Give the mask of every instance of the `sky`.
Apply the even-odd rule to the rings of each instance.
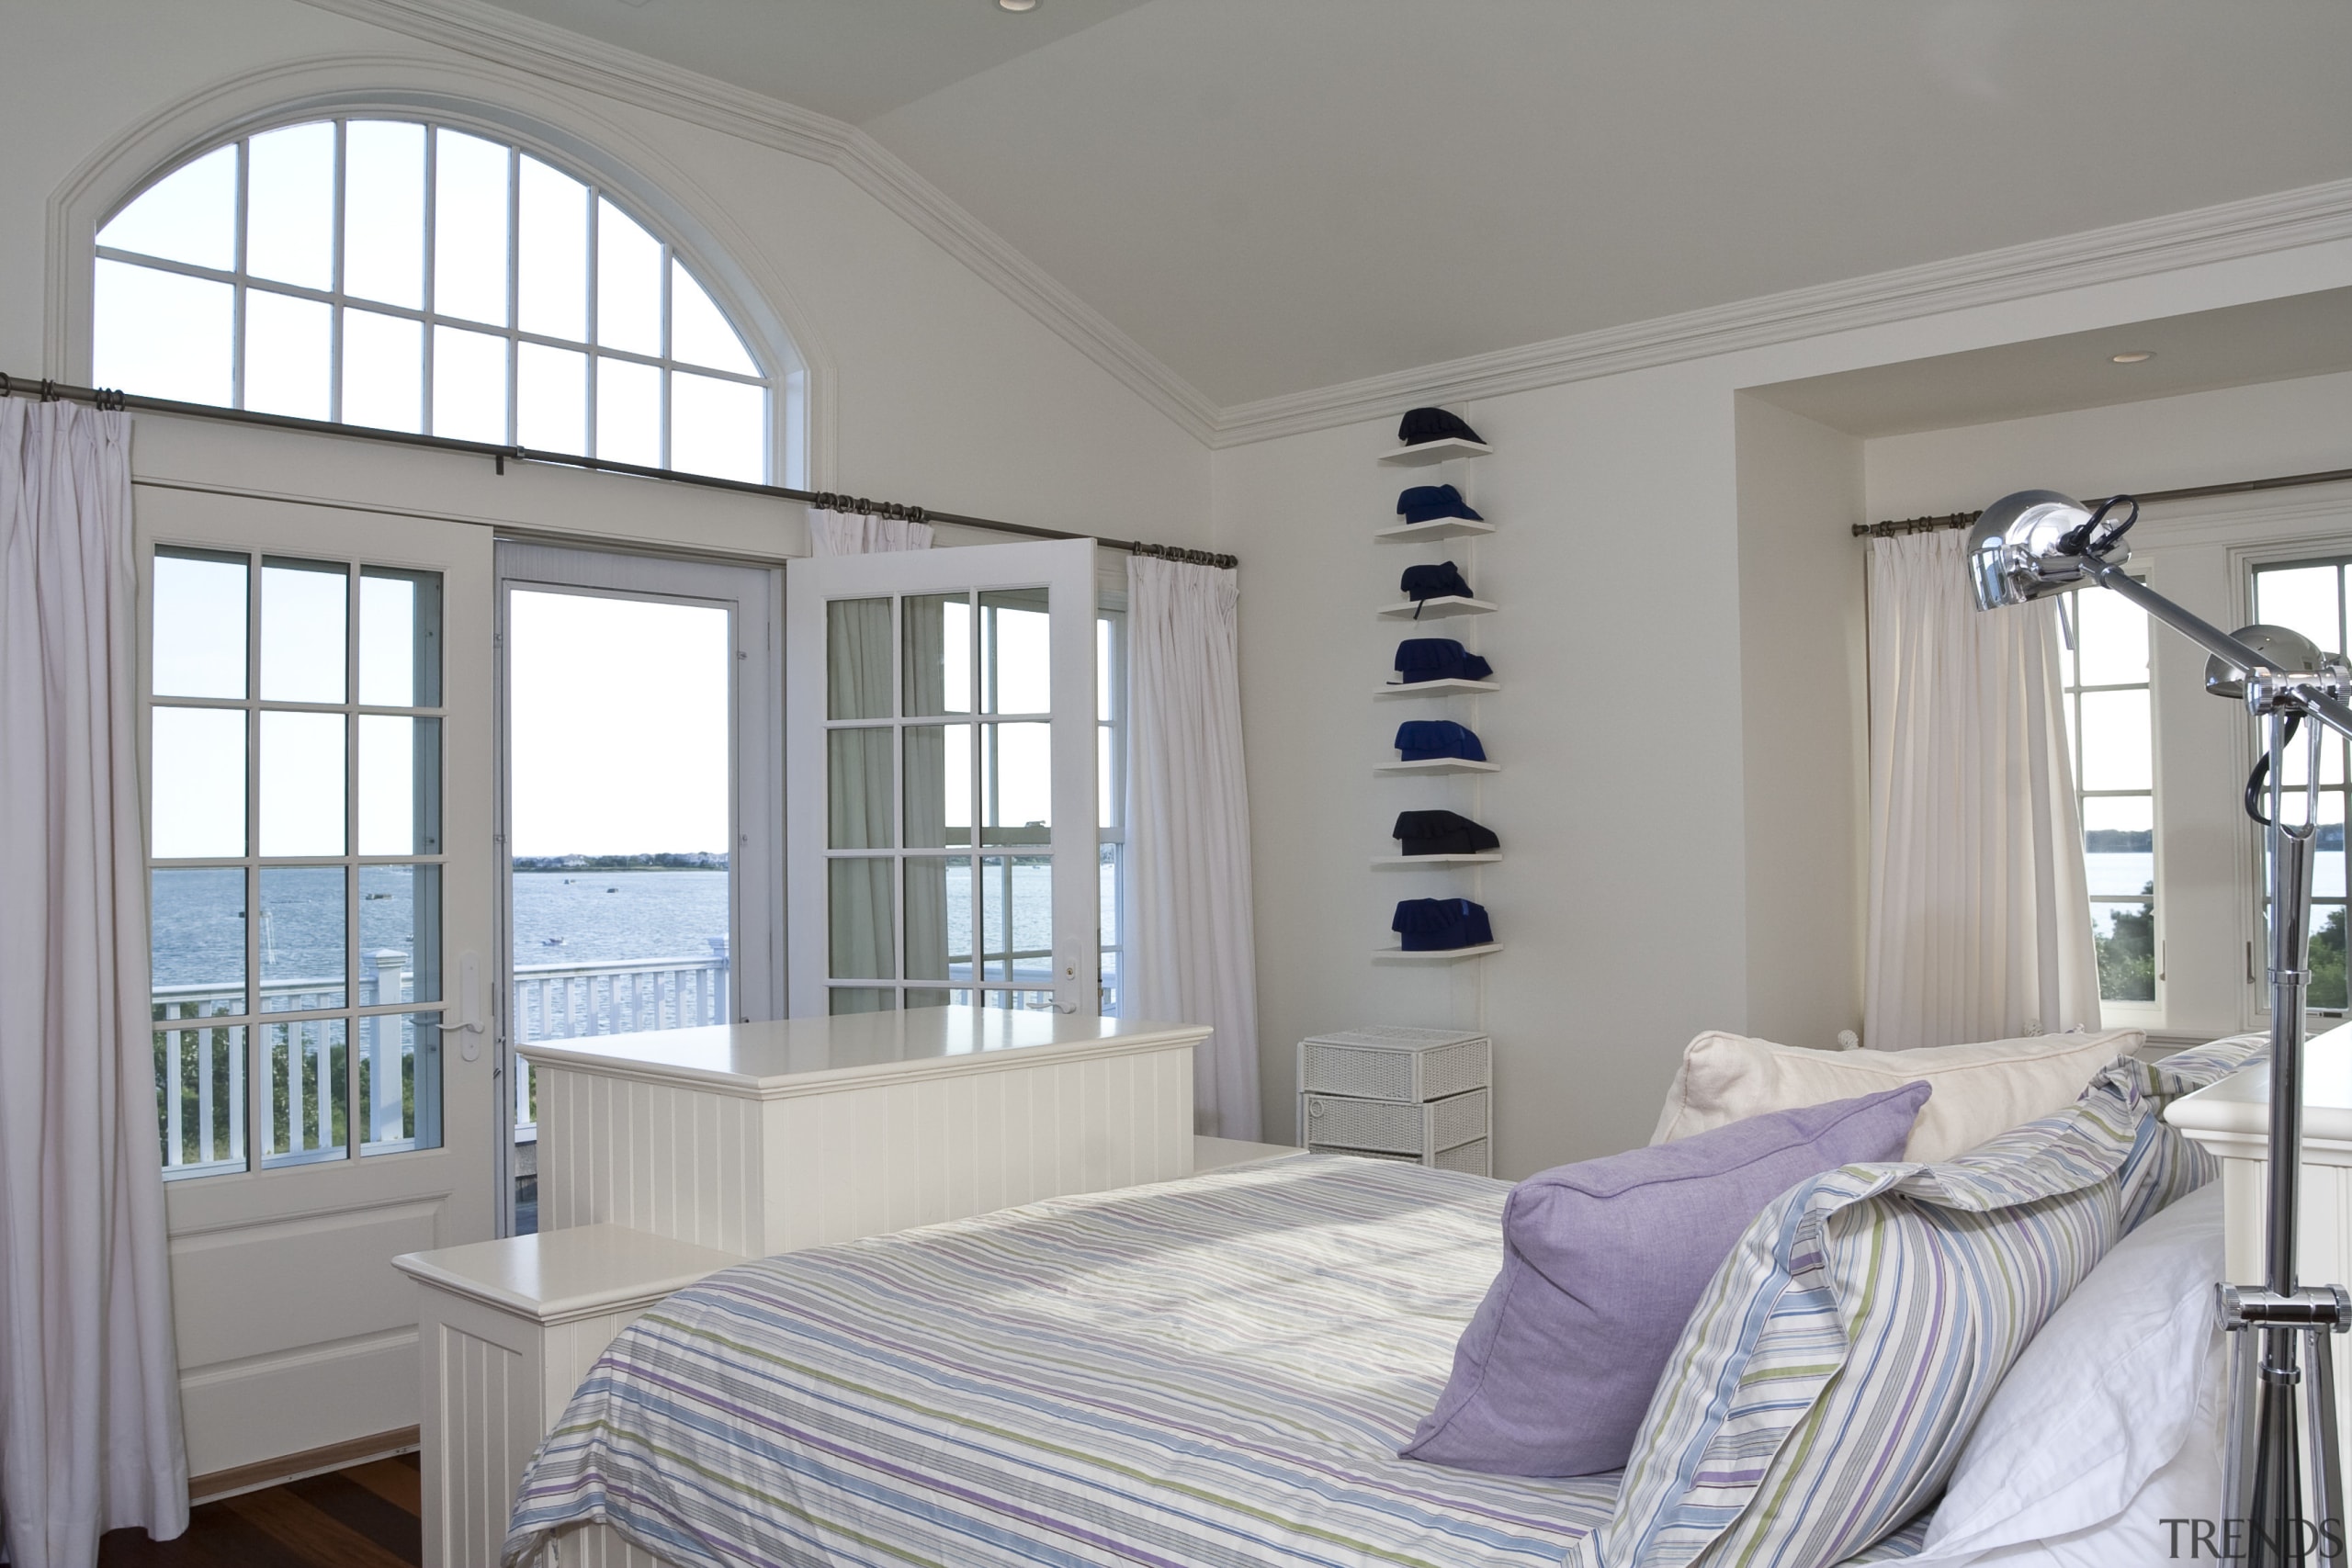
[[[512,852],[519,856],[723,852],[729,848],[729,616],[720,608],[516,589],[509,601]]]

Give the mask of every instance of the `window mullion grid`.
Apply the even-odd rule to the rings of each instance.
[[[345,249],[348,120],[341,118],[334,120],[330,283],[334,302],[330,305],[328,416],[331,423],[342,422],[342,395],[345,324]]]
[[[519,319],[520,183],[519,150],[511,145],[507,147],[508,182],[506,251],[505,330],[509,360],[508,400],[512,445],[521,445],[519,422],[520,387],[520,322]]]
[[[345,839],[342,862],[345,907],[345,1159],[358,1157],[361,1102],[358,1091],[359,1039],[355,1019],[358,995],[360,890],[357,880],[357,795],[360,785],[359,742],[357,726],[357,654],[362,630],[360,626],[362,566],[356,560],[348,563],[346,575],[345,738]],[[331,1125],[331,1109],[322,1093],[321,1108],[322,1145]]]
[[[259,555],[248,554],[247,623],[248,643],[244,716],[247,733],[247,761],[245,784],[245,833],[243,874],[246,917],[243,922],[245,1013],[250,1021],[244,1031],[246,1055],[246,1170],[258,1171],[271,1130],[267,1118],[271,1108],[265,1048],[265,1026],[260,1020],[260,976],[258,854],[260,756],[258,728],[262,600]]]
[[[250,139],[241,139],[236,144],[236,171],[232,261],[233,273],[232,329],[231,407],[243,409],[244,403],[248,229],[250,169]]]
[[[424,324],[421,330],[424,354],[421,373],[421,395],[430,407],[434,367],[433,349],[435,335],[434,318],[437,306],[437,127],[429,121],[424,125],[424,159],[422,277],[421,303]],[[420,427],[430,433],[433,427],[429,421]]]

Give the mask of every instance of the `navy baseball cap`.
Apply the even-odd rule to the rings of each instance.
[[[1449,484],[1408,488],[1399,494],[1396,509],[1409,524],[1419,524],[1443,518],[1458,518],[1483,522],[1482,515],[1468,506],[1456,488]]]
[[[1404,952],[1440,951],[1488,944],[1494,941],[1487,911],[1476,902],[1456,897],[1400,900],[1392,918],[1392,930],[1399,934]]]
[[[1400,724],[1394,740],[1405,761],[1449,759],[1480,761],[1487,761],[1479,739],[1473,731],[1453,720],[1413,720]]]
[[[1449,438],[1454,438],[1484,445],[1477,434],[1458,416],[1442,408],[1422,406],[1407,412],[1400,422],[1398,439],[1407,446],[1415,446]]]
[[[1468,653],[1458,640],[1447,638],[1410,638],[1400,641],[1396,653],[1394,666],[1405,685],[1446,678],[1485,680],[1492,674],[1491,665],[1479,655]]]

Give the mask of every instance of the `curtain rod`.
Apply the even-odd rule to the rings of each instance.
[[[565,467],[793,501],[820,509],[924,523],[944,523],[1044,539],[1090,539],[1102,546],[1142,556],[1229,570],[1238,567],[1236,556],[1024,525],[827,491],[814,491],[567,454],[192,403],[0,373],[0,395],[89,404],[99,409],[153,412],[491,457],[502,475],[508,461]]]
[[[2229,494],[2250,493],[2291,487],[2352,481],[2352,468],[2252,480],[2134,493],[2138,502],[2148,503]],[[1852,536],[1885,537],[1971,526],[1982,513],[1973,512],[1851,525]]]

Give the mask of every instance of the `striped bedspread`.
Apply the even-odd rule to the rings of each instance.
[[[1457,1339],[1498,1268],[1503,1183],[1387,1163],[1305,1155],[1122,1192],[1058,1199],[961,1222],[743,1264],[669,1299],[618,1337],[578,1392],[523,1480],[505,1556],[512,1564],[564,1525],[595,1518],[680,1567],[1147,1564],[1155,1567],[1553,1564],[1608,1516],[1617,1479],[1536,1480],[1481,1476],[1396,1459],[1395,1450],[1438,1397]],[[1915,1552],[1917,1526],[1869,1554],[1875,1559]]]

